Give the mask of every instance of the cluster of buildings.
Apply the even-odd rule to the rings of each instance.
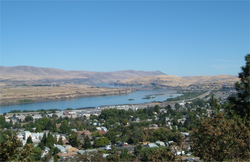
[[[23,146],[26,144],[28,137],[32,137],[31,138],[33,142],[34,146],[38,146],[38,145],[41,141],[45,133],[47,136],[48,132],[49,131],[39,132],[35,132],[25,131],[21,131],[17,134],[17,138],[21,141]],[[53,138],[54,137],[56,136],[57,142],[59,139],[61,135],[63,141],[66,143],[66,141],[67,141],[65,136],[63,135],[56,134],[52,134]]]

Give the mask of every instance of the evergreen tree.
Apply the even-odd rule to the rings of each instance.
[[[220,111],[221,107],[218,102],[218,100],[214,97],[214,93],[211,97],[210,101],[210,105],[213,111],[213,114],[218,114]]]
[[[82,147],[85,149],[91,148],[92,146],[90,140],[88,136],[87,135],[84,139],[84,143]]]
[[[53,124],[51,130],[53,132],[57,132],[56,122],[53,122]]]
[[[53,147],[54,143],[54,139],[51,133],[49,131],[46,142],[46,146],[50,147],[49,148]]]
[[[35,147],[34,150],[34,161],[39,161],[41,159],[41,155],[42,151],[40,147]]]
[[[150,147],[142,149],[140,153],[141,155],[141,160],[144,161],[175,161],[176,157],[170,148],[171,147],[165,147],[159,146],[161,147],[156,147],[150,148]]]
[[[237,161],[250,161],[250,133],[249,129],[245,124],[245,123],[241,121],[237,121],[233,119],[226,120],[223,113],[217,113],[214,117],[202,119],[200,126],[196,129],[193,130],[192,139],[193,147],[195,151],[194,155],[199,157],[203,160],[208,161],[224,161],[228,160]]]
[[[6,134],[4,134],[4,142],[0,142],[0,161],[31,161],[31,158],[33,154],[33,148],[30,144],[26,144],[22,149],[19,149],[18,147],[20,144],[21,143],[20,140],[19,141],[15,132],[12,136],[10,136]]]
[[[232,105],[229,110],[231,110],[231,114],[234,115],[238,115],[242,118],[245,118],[248,122],[250,118],[250,54],[249,54],[245,56],[246,64],[245,66],[241,67],[242,70],[243,71],[239,73],[239,77],[240,81],[235,83],[235,87],[237,92],[237,95],[233,96],[232,95],[229,99],[231,105]]]
[[[57,136],[55,134],[53,138],[54,144],[57,144],[58,140],[57,142]]]
[[[45,132],[44,134],[40,143],[42,143],[45,147],[46,145],[47,139],[46,134]]]
[[[79,147],[79,143],[77,139],[77,135],[74,133],[72,133],[69,137],[69,143],[74,147]]]
[[[26,143],[30,144],[34,144],[33,143],[31,136],[29,136]]]
[[[62,138],[62,136],[60,136],[58,142],[59,145],[64,145]]]
[[[70,128],[69,128],[67,120],[63,120],[63,122],[61,124],[60,128],[61,132],[65,133],[69,133],[70,132]]]
[[[140,144],[134,147],[134,151],[136,155],[139,155],[141,151],[143,148],[144,147]]]

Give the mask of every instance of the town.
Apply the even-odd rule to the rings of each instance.
[[[74,110],[70,108],[66,110],[41,110],[34,112],[27,112],[13,111],[3,114],[1,125],[4,133],[9,134],[16,132],[17,138],[21,142],[18,146],[23,147],[27,143],[31,144],[36,152],[34,160],[49,161],[64,161],[68,159],[73,159],[86,152],[101,153],[104,159],[113,161],[114,155],[121,158],[126,157],[130,161],[141,158],[142,159],[148,157],[140,157],[139,153],[143,147],[147,147],[151,148],[158,147],[171,148],[174,155],[187,159],[192,159],[192,149],[190,138],[191,129],[196,128],[202,117],[210,117],[213,113],[212,105],[207,101],[198,98],[194,100],[186,102],[185,101],[175,102],[162,108],[158,105],[151,107],[142,104],[110,105],[96,107],[90,107]],[[211,93],[207,93],[202,97],[209,97]],[[50,135],[51,141],[47,142]],[[222,99],[221,103],[225,102]]]

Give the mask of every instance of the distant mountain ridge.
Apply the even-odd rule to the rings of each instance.
[[[9,80],[13,81],[16,80],[20,81],[23,80],[45,80],[50,81],[62,80],[67,81],[77,80],[77,82],[85,83],[102,83],[113,82],[121,79],[125,79],[133,77],[151,76],[160,75],[167,75],[159,71],[142,71],[128,70],[109,72],[101,72],[79,71],[70,71],[58,69],[28,66],[18,66],[10,67],[0,66],[0,80]]]

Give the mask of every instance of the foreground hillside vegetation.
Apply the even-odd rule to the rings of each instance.
[[[124,108],[114,108],[101,110],[99,114],[95,111],[91,114],[82,113],[79,111],[69,109],[62,112],[57,110],[41,110],[39,113],[40,118],[34,119],[39,115],[26,114],[25,119],[18,118],[20,114],[15,113],[11,116],[6,113],[0,116],[0,161],[71,161],[75,162],[80,161],[180,161],[190,157],[194,158],[187,160],[200,161],[250,161],[250,58],[250,54],[245,56],[246,63],[239,75],[239,81],[235,83],[236,93],[225,99],[216,98],[214,94],[210,95],[209,100],[195,99],[189,102],[176,103],[163,107],[156,105],[152,107],[142,108],[138,107]],[[39,135],[40,139],[35,138]]]

